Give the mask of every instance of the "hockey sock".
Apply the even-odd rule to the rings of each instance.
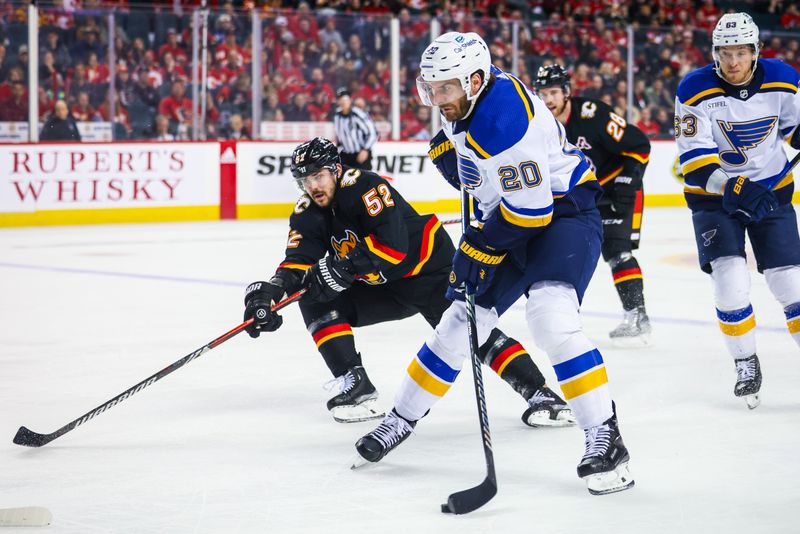
[[[755,330],[756,323],[752,306],[748,304],[745,308],[724,311],[719,309],[716,310],[719,321],[720,329],[723,333],[726,345],[731,355],[736,359],[746,358],[754,354],[756,349],[754,328]]]
[[[353,334],[350,324],[337,318],[327,321],[314,321],[308,328],[321,355],[334,377],[340,376],[346,373],[349,368],[362,365],[360,354],[356,351]]]
[[[615,286],[625,311],[629,311],[644,305],[643,286],[643,279],[640,267],[636,258],[629,254],[625,254],[616,257],[609,261]]]
[[[525,348],[517,341],[504,335],[499,329],[495,328],[491,333],[488,340],[480,347],[480,357],[482,362],[491,368],[519,394],[527,401],[533,394],[545,384],[545,379]]]
[[[788,329],[793,338],[798,345],[800,345],[800,302],[789,305],[784,310],[787,323]]]

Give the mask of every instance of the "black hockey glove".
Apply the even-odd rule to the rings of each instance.
[[[303,286],[307,288],[307,293],[303,298],[311,301],[326,302],[333,300],[338,297],[341,292],[349,288],[355,280],[353,264],[347,257],[343,258],[329,255],[321,259],[308,270],[303,280]]]
[[[625,214],[629,213],[633,210],[637,192],[641,184],[641,179],[636,179],[629,176],[624,176],[620,175],[615,178],[613,188],[610,197],[614,211],[620,214]]]
[[[271,306],[281,300],[285,293],[283,286],[278,283],[272,283],[277,280],[273,278],[270,282],[258,281],[249,285],[246,290],[244,320],[253,319],[253,323],[246,328],[246,332],[253,338],[257,338],[262,331],[272,332],[278,329],[282,324],[282,317],[271,310]]]
[[[750,181],[746,176],[740,176],[734,179],[729,179],[726,183],[724,190],[722,204],[726,212],[733,215],[743,223],[757,223],[770,212],[778,208],[779,204],[775,196],[771,190],[757,182]]]
[[[452,143],[447,137],[441,129],[430,141],[428,156],[448,183],[457,189],[460,189],[460,182],[458,174],[457,155]]]
[[[449,283],[451,288],[457,290],[463,283],[472,288],[477,296],[483,293],[489,285],[499,264],[505,259],[506,254],[495,250],[486,244],[483,233],[473,227],[469,226],[466,233],[462,237],[453,260]],[[453,292],[448,291],[451,296]]]

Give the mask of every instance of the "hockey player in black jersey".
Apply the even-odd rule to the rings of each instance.
[[[419,215],[388,182],[373,172],[342,167],[336,146],[325,138],[316,138],[297,146],[292,155],[291,173],[304,193],[298,201],[290,218],[285,258],[271,280],[251,283],[246,290],[244,317],[255,319],[247,333],[256,338],[263,331],[275,331],[282,325],[282,318],[271,310],[271,305],[302,288],[307,289],[299,304],[305,323],[340,391],[326,403],[336,421],[352,423],[384,416],[372,409],[377,393],[367,374],[356,348],[352,328],[405,318],[420,313],[433,328],[451,303],[445,296],[455,248],[436,215]],[[495,328],[481,348],[481,359],[528,402],[522,421],[531,426],[565,426],[574,424],[574,416],[565,401],[546,386],[544,378],[525,349],[515,340]]]
[[[645,308],[642,271],[632,251],[639,246],[643,201],[642,178],[649,159],[650,142],[643,132],[614,112],[612,108],[602,101],[570,96],[570,75],[558,63],[539,68],[535,82],[536,91],[559,122],[564,124],[568,140],[579,148],[591,161],[604,193],[598,205],[602,218],[604,234],[602,256],[611,268],[613,279],[624,310],[624,321],[609,334],[617,344],[627,345],[648,344],[651,327]]]

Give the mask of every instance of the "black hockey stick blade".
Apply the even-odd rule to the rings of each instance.
[[[21,426],[13,439],[13,443],[24,446],[33,447],[40,447],[48,443],[54,438],[47,435],[34,432],[24,426]]]
[[[497,494],[497,484],[492,478],[487,477],[482,483],[475,487],[454,493],[449,496],[447,503],[441,505],[441,509],[442,513],[452,513],[458,515],[466,514],[478,509],[490,501]]]

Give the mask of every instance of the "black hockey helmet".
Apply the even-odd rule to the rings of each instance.
[[[549,87],[557,86],[562,88],[568,96],[570,92],[570,81],[571,77],[567,71],[560,64],[551,64],[551,65],[539,67],[534,84],[536,91]]]
[[[340,164],[340,158],[337,147],[329,140],[321,137],[317,137],[313,139],[297,146],[294,150],[291,157],[291,173],[298,184],[302,187],[303,178],[319,171],[324,168],[328,168],[333,173],[334,177],[338,178],[337,165]]]

